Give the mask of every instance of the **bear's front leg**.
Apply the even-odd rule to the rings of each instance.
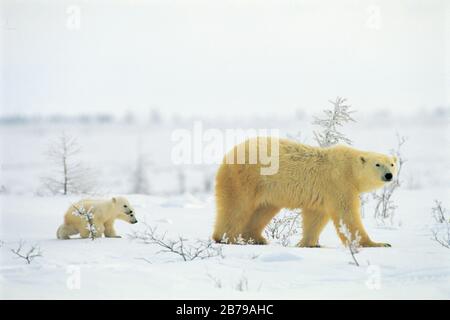
[[[330,211],[331,216],[337,232],[343,244],[347,246],[358,237],[359,239],[359,246],[364,247],[390,247],[391,245],[387,243],[378,243],[371,240],[366,231],[362,223],[360,211],[360,201],[358,196],[350,199],[340,199],[339,203]],[[346,235],[345,231],[349,231]]]
[[[105,237],[112,238],[121,238],[121,236],[118,236],[114,228],[114,221],[110,221],[112,222],[106,222],[104,226],[105,229],[104,234],[105,232]]]
[[[302,230],[303,235],[302,239],[298,245],[299,247],[316,248],[320,247],[319,242],[319,238],[322,231],[329,221],[330,217],[323,211],[313,210],[307,209],[303,209],[301,214],[302,216]]]

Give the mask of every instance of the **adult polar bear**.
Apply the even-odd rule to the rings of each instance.
[[[303,237],[299,244],[300,247],[317,247],[320,234],[331,218],[342,243],[347,244],[349,240],[341,231],[344,224],[350,232],[352,240],[359,236],[359,245],[366,247],[386,247],[390,244],[374,242],[370,239],[361,222],[359,194],[379,188],[393,179],[397,171],[397,158],[371,152],[367,152],[340,145],[327,148],[314,147],[301,144],[285,139],[259,137],[248,140],[234,147],[226,156],[216,176],[216,218],[213,239],[218,242],[225,240],[233,244],[239,239],[248,240],[252,239],[256,244],[266,244],[262,231],[281,208],[302,209]],[[277,173],[270,175],[261,174],[261,169],[264,165],[258,159],[252,164],[244,162],[230,162],[238,153],[245,154],[245,160],[258,155],[261,147],[270,153],[274,150],[279,152],[279,167]],[[277,146],[278,150],[272,149]]]

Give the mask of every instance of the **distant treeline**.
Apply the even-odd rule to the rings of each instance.
[[[121,123],[129,123],[142,122],[142,121],[153,124],[157,124],[162,122],[162,118],[158,111],[152,111],[149,117],[145,119],[140,118],[132,113],[126,113],[124,116],[118,117],[111,114],[104,113],[94,114],[66,115],[57,114],[45,116],[41,115],[23,115],[21,114],[0,116],[0,124],[24,124],[31,123],[29,124],[44,123],[52,123],[59,124],[57,123],[67,124],[71,123],[78,124],[87,124],[94,123],[98,124]]]
[[[142,124],[155,125],[161,124],[164,122],[170,122],[174,124],[178,124],[189,123],[194,120],[213,121],[218,119],[214,117],[201,117],[197,115],[173,114],[166,119],[162,116],[158,109],[151,109],[147,116],[137,115],[132,112],[128,112],[120,116],[107,113],[67,115],[60,114],[46,115],[28,115],[20,114],[0,116],[0,125],[29,124],[49,123],[56,124],[109,124],[113,123],[134,124],[138,123]],[[396,117],[407,119],[415,119],[416,121],[437,120],[450,120],[450,106],[438,106],[438,107],[413,111],[406,113],[397,113]],[[374,121],[381,118],[386,121],[394,116],[389,109],[372,110],[364,115]],[[237,117],[240,121],[251,121],[251,123],[259,122],[269,119],[271,123],[275,121],[274,114],[268,115],[256,115],[244,117],[241,116]],[[294,119],[299,120],[303,120],[313,115],[306,113],[303,109],[298,109],[295,113]],[[229,120],[235,123],[236,117],[230,116]],[[228,120],[218,116],[223,121]],[[283,119],[282,114],[278,118]],[[359,116],[364,116],[361,112]]]
[[[109,123],[117,121],[113,115],[104,114],[99,115],[89,115],[67,116],[60,115],[44,116],[30,116],[18,115],[4,116],[0,117],[0,123],[5,124],[32,123],[46,122],[59,123],[85,123],[89,122],[102,123]]]

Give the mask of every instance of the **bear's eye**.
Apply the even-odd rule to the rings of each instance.
[[[380,167],[380,164],[377,163],[376,166],[379,167]]]
[[[124,205],[124,208],[127,208],[127,205]]]
[[[391,164],[391,167],[395,166],[393,165],[395,164]]]

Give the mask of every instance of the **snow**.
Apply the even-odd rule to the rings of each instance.
[[[332,225],[327,226],[321,237],[322,248],[284,247],[273,241],[268,245],[223,245],[223,256],[185,262],[175,254],[160,252],[161,248],[129,237],[130,233],[145,229],[143,222],[155,227],[169,239],[174,239],[181,235],[191,243],[198,239],[207,240],[211,236],[215,210],[213,193],[202,189],[206,174],[214,173],[215,166],[184,166],[186,177],[186,193],[178,194],[177,172],[181,168],[170,165],[170,134],[173,127],[167,125],[157,128],[112,124],[100,126],[0,125],[1,161],[1,185],[4,191],[0,195],[0,298],[5,299],[219,299],[314,299],[319,298],[356,299],[450,299],[450,251],[432,240],[431,230],[435,225],[431,211],[435,199],[441,200],[444,207],[448,208],[450,166],[448,121],[391,119],[388,125],[374,125],[370,118],[348,126],[345,134],[353,140],[356,148],[385,152],[395,147],[395,131],[409,138],[403,150],[407,162],[404,168],[403,185],[393,196],[397,207],[393,225],[380,225],[372,218],[373,200],[365,209],[364,223],[372,240],[391,243],[392,248],[363,248],[356,256],[361,267],[355,266],[348,250],[340,244]],[[126,196],[134,207],[139,223],[133,225],[120,221],[115,222],[120,239],[75,239],[64,241],[56,239],[56,231],[68,206],[80,199],[82,195],[54,196],[43,191],[40,178],[50,169],[43,154],[49,142],[63,130],[75,134],[83,148],[83,160],[98,171],[98,197],[109,197],[120,194]],[[129,194],[138,137],[143,137],[143,151],[150,156],[152,164],[147,170],[152,192],[147,195]],[[22,239],[25,249],[37,244],[43,253],[29,264],[15,256],[10,249],[16,249]],[[273,125],[284,128],[284,133],[302,131],[310,144],[314,143],[308,123],[297,123],[291,119]],[[291,241],[294,245],[299,239],[297,234]],[[216,124],[220,128],[227,124]]]

